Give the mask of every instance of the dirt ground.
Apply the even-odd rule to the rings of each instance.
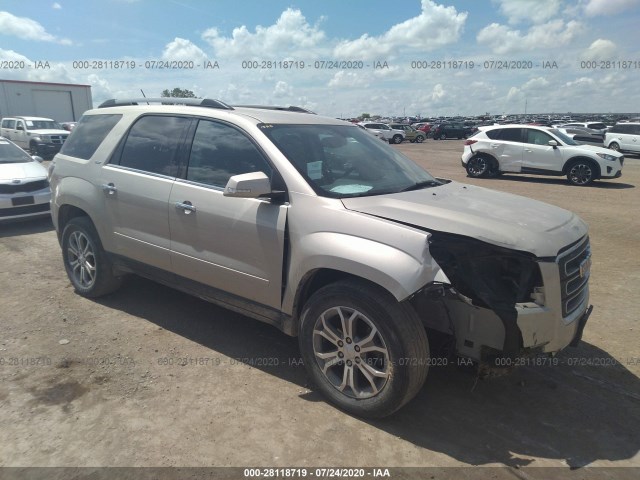
[[[621,179],[598,182],[590,188],[570,187],[564,178],[505,175],[502,179],[469,180],[460,165],[462,141],[427,141],[422,144],[404,144],[397,147],[437,176],[527,196],[573,210],[589,223],[593,255],[591,299],[595,307],[579,347],[561,352],[558,366],[525,366],[506,376],[478,380],[473,371],[453,365],[432,368],[425,386],[415,400],[391,418],[367,422],[336,410],[309,388],[295,340],[269,326],[137,277],[129,277],[119,292],[94,302],[75,295],[63,270],[59,245],[49,219],[0,226],[0,466],[431,466],[640,467],[640,328],[638,324],[640,275],[640,157],[627,156]]]

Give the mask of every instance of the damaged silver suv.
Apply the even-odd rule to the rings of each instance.
[[[330,402],[345,410],[364,417],[383,417],[401,408],[421,389],[431,362],[428,337],[449,339],[456,355],[480,362],[523,355],[552,354],[579,341],[590,311],[589,295],[590,248],[586,224],[573,213],[533,200],[434,177],[394,149],[352,124],[312,114],[296,107],[233,107],[214,100],[164,99],[107,100],[100,108],[85,113],[51,166],[52,212],[66,271],[77,293],[94,298],[117,290],[125,274],[139,274],[273,325],[290,335],[298,336],[301,353],[310,378]]]

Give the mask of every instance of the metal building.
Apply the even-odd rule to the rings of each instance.
[[[59,122],[76,121],[80,118],[83,112],[92,108],[91,86],[87,85],[37,82],[0,79],[0,118],[12,116],[36,116],[50,118]]]

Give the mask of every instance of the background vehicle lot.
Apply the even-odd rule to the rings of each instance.
[[[580,349],[567,349],[560,357],[561,365],[526,366],[507,376],[477,381],[474,373],[454,366],[432,367],[427,383],[416,399],[392,418],[366,422],[339,412],[307,388],[305,373],[298,356],[297,341],[270,327],[143,279],[131,278],[119,292],[96,303],[75,295],[65,275],[55,234],[48,221],[11,224],[0,229],[0,272],[2,336],[0,342],[0,466],[21,465],[242,465],[421,466],[481,465],[582,466],[587,465],[640,466],[640,397],[639,302],[637,292],[640,282],[640,219],[635,212],[640,200],[640,157],[627,156],[622,178],[594,184],[586,189],[568,186],[564,178],[505,175],[498,179],[469,179],[460,164],[463,141],[451,140],[395,146],[436,175],[535,198],[576,211],[590,224],[594,259],[591,298],[595,308]]]

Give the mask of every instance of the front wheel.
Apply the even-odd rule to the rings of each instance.
[[[469,176],[473,178],[479,178],[484,177],[488,175],[490,171],[490,160],[483,155],[478,155],[469,159],[466,165],[466,170]]]
[[[399,303],[387,292],[377,287],[354,281],[344,281],[326,286],[315,293],[304,307],[299,338],[300,347],[305,366],[313,382],[329,401],[344,410],[361,417],[378,418],[392,414],[415,396],[422,386],[427,375],[429,354],[426,332],[413,308],[405,303]]]
[[[415,142],[420,143],[422,143],[423,142],[425,138],[421,135],[418,135],[415,140]]]
[[[402,143],[403,139],[404,138],[400,135],[394,135],[392,140],[394,144],[398,144]]]
[[[595,178],[595,169],[592,163],[588,161],[577,160],[568,165],[567,176],[568,181],[573,185],[580,186],[586,186],[592,183]]]
[[[445,133],[442,133],[439,138],[442,140],[446,140],[447,137]]]
[[[62,250],[64,266],[68,276],[76,292],[83,296],[90,298],[98,297],[115,291],[121,285],[121,278],[113,275],[112,266],[102,247],[99,237],[91,221],[85,217],[77,217],[70,220],[63,230],[62,241]]]

